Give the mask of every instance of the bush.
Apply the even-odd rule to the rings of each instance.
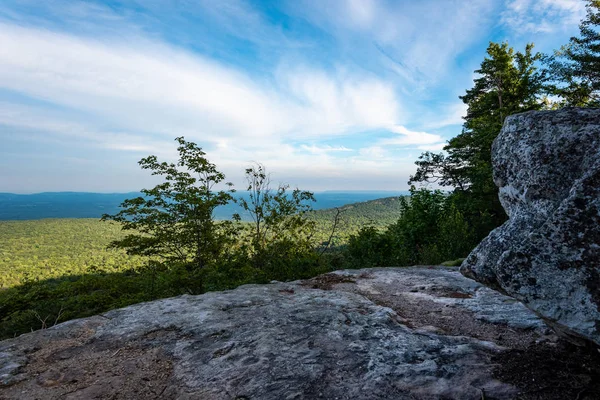
[[[439,264],[445,260],[465,257],[476,244],[475,237],[466,219],[456,206],[454,197],[446,195],[438,190],[432,191],[425,189],[419,189],[411,188],[411,195],[409,200],[401,198],[401,215],[397,222],[391,225],[385,230],[381,232],[372,227],[366,227],[360,230],[357,234],[350,237],[348,248],[348,252],[354,263],[364,267],[373,266],[400,266],[424,264]]]

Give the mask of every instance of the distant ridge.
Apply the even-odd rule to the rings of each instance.
[[[362,202],[358,202],[332,208],[316,210],[312,213],[311,218],[316,221],[331,224],[335,219],[337,212],[336,208],[340,210],[340,215],[345,231],[353,232],[364,226],[384,227],[397,221],[401,213],[401,204],[399,195],[389,197],[379,198]]]
[[[117,193],[63,192],[47,192],[31,194],[19,194],[0,192],[0,220],[31,220],[49,218],[100,218],[104,213],[113,214],[119,212],[119,205],[126,199],[142,195],[138,192]],[[316,202],[312,207],[317,210],[338,207],[349,204],[368,201],[386,197],[405,195],[409,192],[371,191],[326,191],[315,193]],[[229,219],[235,213],[241,211],[237,205],[231,204],[215,209],[215,219]],[[247,196],[246,192],[237,192],[236,196]],[[242,213],[242,218],[250,218]]]
[[[324,190],[326,191],[314,192],[317,193],[333,193],[356,194],[366,194],[373,193],[393,195],[408,195],[411,193],[408,191],[395,191],[373,190]]]

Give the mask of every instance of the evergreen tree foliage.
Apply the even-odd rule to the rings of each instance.
[[[331,219],[333,211],[307,214],[314,194],[282,185],[273,190],[264,167],[259,164],[245,170],[250,197],[237,201],[252,218],[252,224],[213,220],[213,210],[233,200],[231,185],[225,190],[217,190],[226,178],[195,144],[177,137],[179,160],[175,163],[160,162],[155,155],[139,161],[141,168],[163,178],[163,182],[150,189],[142,190],[143,196],[123,201],[121,212],[101,218],[119,223],[95,229],[88,221],[40,221],[0,226],[0,237],[6,248],[0,266],[5,278],[0,286],[0,334],[2,338],[154,298],[232,288],[242,284],[305,278],[337,268],[434,264],[463,257],[485,236],[506,218],[498,200],[497,189],[492,179],[491,146],[508,115],[543,108],[548,74],[552,80],[551,92],[563,100],[556,105],[600,106],[600,0],[586,0],[587,15],[580,25],[580,34],[552,56],[544,58],[548,69],[540,71],[535,67],[541,58],[530,43],[523,52],[514,51],[507,43],[490,43],[473,85],[460,99],[468,106],[462,132],[445,146],[445,153],[424,152],[416,163],[418,168],[410,183],[433,183],[453,189],[451,193],[412,187],[410,198],[400,198],[397,218],[395,206],[379,224],[364,226],[364,221],[381,214],[375,203],[362,208],[357,205],[348,206],[346,217],[355,219],[354,227],[365,226],[355,234],[341,233],[341,237],[349,237],[348,243],[320,258],[314,247],[315,221],[322,225]],[[68,258],[56,251],[66,244],[70,247]],[[109,242],[120,251],[104,252],[104,245]],[[389,219],[398,218],[396,222],[384,228]],[[329,241],[333,237],[327,224]]]
[[[554,55],[545,59],[547,65],[553,81],[553,92],[564,100],[561,105],[572,106],[600,106],[600,0],[586,0],[586,16],[579,25],[580,37],[572,37],[567,45],[562,46],[560,50],[555,51]]]
[[[506,43],[495,43],[491,42],[487,50],[487,55],[476,72],[478,76],[474,81],[474,86],[460,99],[468,106],[462,133],[451,139],[445,147],[446,154],[426,152],[421,155],[416,163],[418,168],[408,183],[436,183],[440,185],[453,188],[454,203],[475,230],[479,239],[485,236],[489,231],[503,222],[506,217],[497,197],[497,189],[492,179],[491,148],[493,141],[500,131],[506,117],[511,114],[543,108],[544,104],[540,99],[545,89],[546,77],[544,71],[538,71],[535,63],[541,59],[541,54],[533,52],[533,44],[528,44],[523,52],[516,52]]]
[[[224,174],[205,158],[205,153],[195,144],[180,137],[176,139],[178,145],[179,159],[177,163],[159,162],[156,156],[150,156],[139,161],[141,168],[152,171],[152,175],[162,176],[165,180],[151,189],[142,189],[143,196],[126,200],[121,204],[122,210],[114,215],[104,215],[101,219],[119,222],[124,230],[132,232],[123,238],[112,242],[111,247],[126,249],[128,255],[157,256],[170,265],[184,265],[187,269],[198,271],[219,257],[226,246],[231,225],[227,223],[216,223],[213,219],[213,210],[218,206],[223,205],[232,200],[233,189],[214,191],[214,187],[225,179]]]

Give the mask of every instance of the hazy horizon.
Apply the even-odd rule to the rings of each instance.
[[[109,191],[105,192],[97,192],[75,191],[61,191],[39,192],[18,193],[16,192],[0,192],[0,195],[4,195],[8,194],[13,195],[28,195],[51,194],[104,194],[108,195],[113,194],[117,195],[126,194],[136,194],[141,192],[138,190],[129,190],[131,191],[117,192],[113,192]],[[399,190],[322,190],[320,191],[315,191],[312,193],[392,193],[407,194],[410,192],[407,190],[403,191]],[[242,190],[236,190],[235,194],[236,193],[248,193],[248,191]]]
[[[120,204],[126,199],[138,196],[140,192],[116,193],[62,192],[47,192],[43,193],[25,194],[0,193],[0,220],[31,220],[51,218],[99,218],[104,214],[117,214],[120,210]],[[349,204],[358,203],[386,197],[396,197],[408,194],[406,192],[374,191],[323,191],[325,192],[314,192],[315,202],[306,202],[316,210],[338,207]],[[244,220],[250,218],[239,205],[234,202],[229,202],[229,204],[217,207],[214,211],[214,218],[219,219],[230,219],[234,213],[239,213]],[[234,198],[248,198],[248,191],[239,191],[233,194]]]

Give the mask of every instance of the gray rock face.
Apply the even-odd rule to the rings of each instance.
[[[540,316],[559,333],[573,341],[591,341],[600,346],[600,109],[581,109],[571,108],[557,111],[530,112],[508,117],[492,148],[493,156],[494,180],[499,189],[500,200],[509,217],[507,222],[489,234],[461,265],[461,273],[517,299]]]
[[[166,299],[132,306],[94,317],[67,322],[48,329],[0,342],[0,399],[83,399],[102,398],[125,399],[378,399],[506,399],[515,398],[518,388],[494,378],[494,357],[508,349],[523,349],[546,338],[545,324],[520,303],[461,276],[456,268],[417,267],[345,271],[324,275],[308,281],[244,286],[232,291]]]

